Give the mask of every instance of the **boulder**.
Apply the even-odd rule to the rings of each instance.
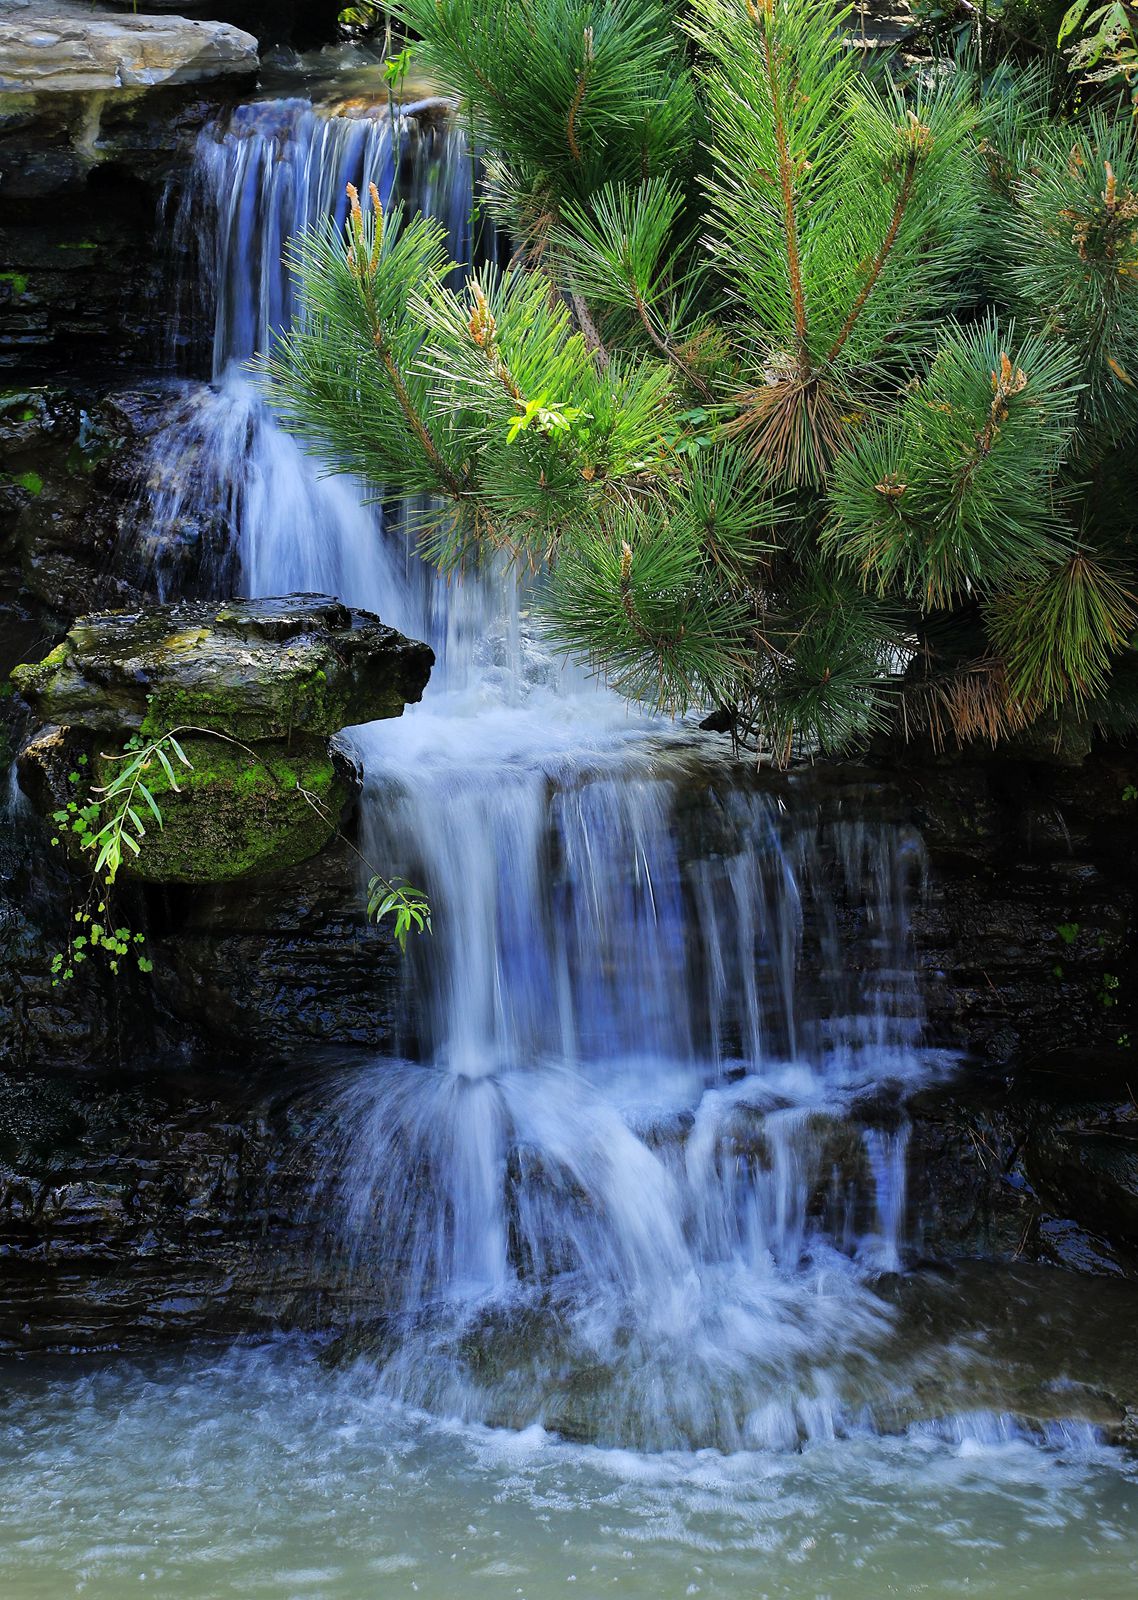
[[[275,869],[287,869],[319,852],[334,836],[354,790],[353,775],[322,739],[303,736],[239,745],[221,737],[188,737],[178,742],[190,766],[178,765],[175,789],[158,760],[151,762],[145,782],[161,813],[161,826],[152,820],[125,866],[133,878],[156,883],[217,884]],[[96,785],[107,785],[123,758],[115,752],[104,753],[72,731],[51,726],[30,741],[20,754],[21,783],[42,811],[51,813],[83,794],[74,781],[89,764]],[[75,862],[91,864],[78,839],[64,828],[60,834]]]
[[[0,12],[0,93],[66,93],[95,94],[198,82],[221,75],[256,72],[259,53],[256,38],[228,24],[180,17],[113,14],[51,0],[30,10],[6,4]]]
[[[110,812],[92,812],[130,750],[172,732],[179,743],[151,756],[145,770],[146,795],[134,794],[137,821],[123,868],[138,880],[164,884],[219,884],[293,866],[321,851],[335,835],[355,787],[355,775],[328,739],[345,726],[401,714],[405,703],[419,700],[434,660],[431,649],[328,597],[305,595],[252,601],[190,602],[82,617],[44,661],[15,667],[11,677],[45,725],[27,740],[17,762],[21,785],[40,813],[51,816],[75,863],[94,865],[85,843]]]
[[[410,640],[371,615],[318,595],[273,599],[178,603],[79,618],[64,640],[41,662],[17,667],[12,679],[43,721],[96,731],[158,733],[178,727],[205,729],[246,741],[286,739],[297,733],[327,738],[347,726],[401,714],[405,703],[419,701],[435,657],[427,645]]]

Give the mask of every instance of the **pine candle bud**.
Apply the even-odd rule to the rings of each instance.
[[[489,308],[485,295],[479,286],[473,285],[472,292],[474,307],[468,325],[473,342],[480,348],[488,348],[493,344],[496,332],[496,322]]]

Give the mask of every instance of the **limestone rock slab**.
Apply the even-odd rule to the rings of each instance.
[[[27,7],[0,5],[0,94],[50,93],[91,94],[193,83],[225,74],[255,72],[259,58],[256,38],[228,24],[167,15],[153,16],[95,11],[48,1]]]
[[[385,626],[377,617],[323,596],[302,595],[258,600],[192,601],[82,617],[44,661],[16,668],[13,681],[44,722],[97,731],[166,732],[169,728],[192,726],[247,740],[288,738],[299,733],[328,737],[346,726],[401,714],[405,703],[419,701],[435,658],[429,647]]]

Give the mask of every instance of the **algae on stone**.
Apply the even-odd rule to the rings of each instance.
[[[329,737],[346,726],[401,714],[405,704],[420,699],[435,658],[427,645],[406,638],[367,612],[354,611],[327,597],[306,595],[254,601],[188,602],[79,618],[62,643],[41,663],[16,667],[12,680],[45,721],[99,731],[138,731],[151,736],[181,725],[205,728],[245,740],[286,738],[293,731]]]
[[[198,884],[230,881],[273,869],[289,867],[320,851],[335,834],[341,813],[351,796],[351,784],[337,768],[325,741],[311,736],[262,743],[252,750],[207,735],[180,741],[192,768],[178,768],[176,793],[156,761],[145,778],[162,815],[162,828],[149,819],[138,857],[125,860],[123,870],[131,876],[154,882]],[[95,762],[96,782],[104,785],[113,773],[113,762],[100,755]]]
[[[146,743],[176,732],[191,766],[177,767],[175,787],[158,758],[148,763],[145,782],[161,814],[161,825],[148,813],[138,855],[124,858],[122,872],[153,882],[198,884],[229,881],[293,865],[319,852],[331,840],[354,789],[350,775],[332,754],[327,739],[345,726],[400,714],[406,702],[420,699],[434,658],[430,648],[328,597],[307,595],[248,601],[188,602],[83,617],[42,661],[18,666],[11,675],[18,690],[48,724],[26,746],[19,761],[21,783],[45,816],[77,805],[78,766],[89,772],[95,797],[121,767],[117,759],[132,734]]]

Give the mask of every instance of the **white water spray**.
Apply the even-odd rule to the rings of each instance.
[[[180,228],[203,227],[212,241],[215,387],[191,395],[192,421],[173,426],[156,451],[156,478],[177,486],[150,506],[151,567],[162,572],[179,524],[214,530],[216,560],[198,562],[207,586],[231,570],[248,593],[329,592],[433,643],[442,658],[423,706],[351,735],[365,769],[364,853],[430,892],[437,934],[407,961],[409,1039],[347,1081],[330,1113],[340,1144],[319,1206],[334,1217],[352,1265],[361,1325],[390,1393],[438,1411],[653,1448],[700,1444],[781,1446],[830,1435],[864,1409],[869,1351],[890,1325],[872,1280],[902,1265],[905,1130],[859,1132],[847,1119],[855,1098],[917,1081],[926,1068],[905,906],[922,870],[920,843],[908,830],[855,818],[820,818],[814,802],[764,793],[716,747],[639,716],[555,661],[507,577],[447,590],[409,550],[397,508],[385,522],[357,483],[327,476],[275,422],[238,368],[296,309],[279,257],[290,234],[341,208],[345,183],[376,181],[386,199],[397,180],[385,121],[323,118],[293,102],[243,109],[223,134],[205,136]],[[418,133],[407,123],[411,203],[446,219],[456,254],[468,246],[469,162],[459,136]]]

